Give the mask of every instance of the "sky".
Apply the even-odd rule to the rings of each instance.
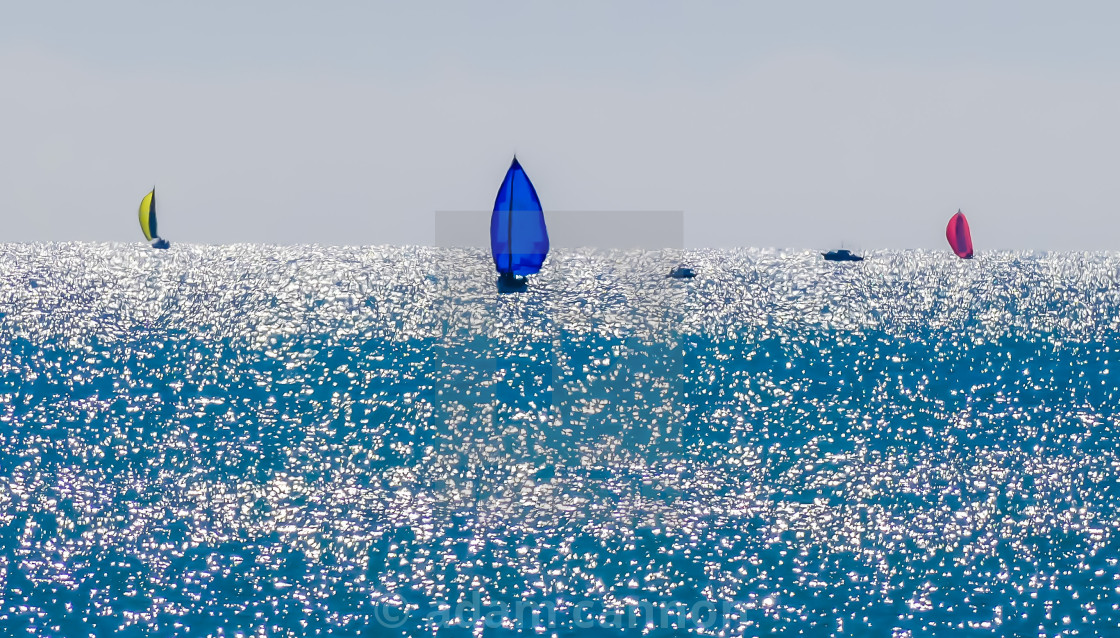
[[[173,242],[359,245],[435,243],[437,213],[490,210],[498,186],[515,152],[536,186],[551,223],[563,224],[563,214],[680,213],[688,247],[945,249],[944,225],[959,207],[968,216],[977,250],[1111,250],[1120,248],[1120,2],[950,1],[931,2],[662,2],[658,1],[474,2],[52,2],[6,2],[0,31],[0,241],[142,241],[135,214],[140,198],[156,185],[161,233]]]

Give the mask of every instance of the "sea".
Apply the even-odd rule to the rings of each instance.
[[[1120,636],[1120,253],[988,252],[964,261],[945,251],[874,251],[862,263],[830,263],[815,252],[775,250],[555,251],[524,293],[500,295],[486,251],[424,247],[174,246],[166,252],[121,243],[0,244],[0,636],[885,636]],[[665,277],[682,260],[698,272],[692,281]]]

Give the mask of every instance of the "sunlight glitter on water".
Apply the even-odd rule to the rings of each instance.
[[[141,635],[302,635],[495,633],[474,617],[440,625],[423,619],[458,604],[546,603],[558,611],[557,635],[577,634],[570,615],[580,603],[592,603],[596,620],[646,601],[731,603],[719,627],[727,636],[802,632],[806,635],[1103,635],[1120,623],[1116,364],[1120,255],[988,253],[968,262],[933,252],[877,253],[861,264],[828,264],[810,252],[556,253],[525,295],[498,295],[486,254],[422,248],[178,247],[164,254],[126,245],[51,244],[0,246],[0,592],[0,625],[50,636],[128,631]],[[686,258],[697,267],[694,281],[666,280],[667,267]],[[635,633],[675,634],[643,619]],[[408,611],[401,625],[386,620],[386,609]],[[693,617],[682,630],[705,631]]]

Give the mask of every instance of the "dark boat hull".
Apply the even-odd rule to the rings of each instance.
[[[831,252],[827,253],[821,253],[826,261],[838,261],[857,262],[865,260],[861,256],[850,254],[842,254],[835,252]]]
[[[528,287],[528,282],[525,278],[503,273],[497,278],[497,286],[499,293],[514,293],[526,291]]]

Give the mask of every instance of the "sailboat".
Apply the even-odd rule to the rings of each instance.
[[[498,191],[491,219],[491,249],[496,269],[499,274],[498,287],[501,292],[514,292],[523,290],[528,286],[525,277],[539,272],[549,252],[549,240],[541,203],[529,178],[515,156]]]
[[[156,211],[155,193],[154,188],[142,198],[139,209],[139,220],[142,232],[152,248],[159,249],[165,249],[169,248],[170,244],[167,240],[160,238],[158,234]]]
[[[962,259],[971,259],[973,256],[973,247],[969,227],[967,220],[960,210],[949,221],[946,231],[946,237],[955,254]]]

